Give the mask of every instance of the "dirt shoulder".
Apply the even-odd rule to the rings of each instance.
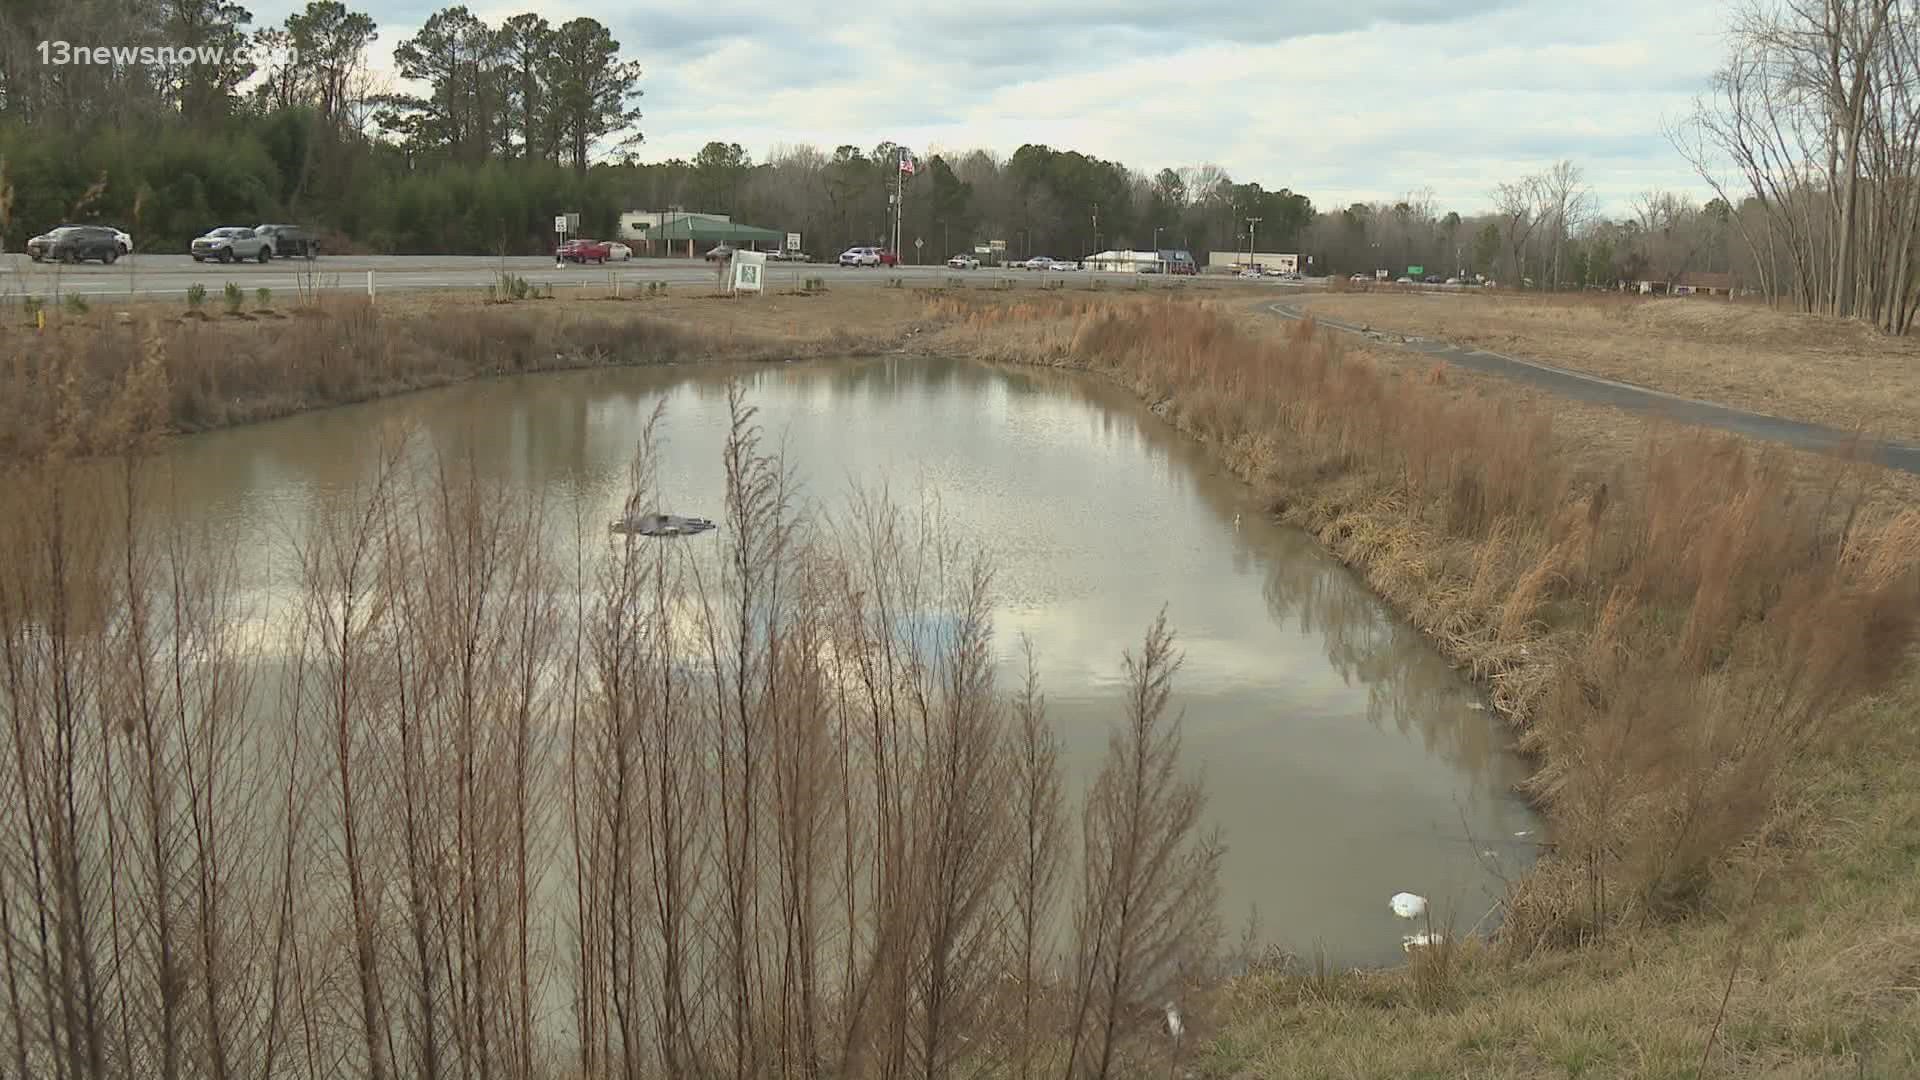
[[[1697,299],[1600,296],[1546,297],[1464,293],[1375,293],[1314,293],[1291,299],[1301,310],[1360,326],[1443,339],[1738,408],[1903,441],[1920,440],[1920,341],[1886,338],[1852,321],[1772,311],[1762,306]]]

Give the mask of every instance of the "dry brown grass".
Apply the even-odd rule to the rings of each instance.
[[[898,346],[918,315],[910,298],[887,290],[864,290],[835,298],[768,297],[760,302],[684,297],[636,301],[576,299],[489,304],[472,296],[404,296],[374,304],[360,297],[327,296],[315,307],[262,317],[198,319],[155,305],[54,316],[45,332],[10,324],[0,330],[0,454],[27,452],[51,414],[87,417],[105,406],[117,384],[148,345],[159,349],[169,390],[165,425],[177,432],[199,431],[493,375],[596,366],[723,360],[772,361],[861,354]]]
[[[1558,452],[1552,413],[1383,369],[1302,324],[1281,340],[1248,337],[1227,314],[1200,304],[1061,302],[986,309],[943,300],[953,345],[1007,359],[1086,368],[1123,382],[1273,495],[1279,514],[1318,535],[1481,679],[1543,762],[1534,787],[1553,817],[1563,854],[1583,867],[1582,886],[1548,904],[1556,916],[1539,938],[1580,941],[1633,918],[1699,910],[1713,874],[1797,789],[1801,759],[1837,746],[1855,704],[1891,684],[1913,640],[1920,574],[1910,562],[1912,522],[1872,484],[1878,469],[1747,446],[1735,438],[1652,429],[1624,456],[1580,462]]]
[[[1920,872],[1894,822],[1920,823],[1910,711],[1920,692],[1910,667],[1920,583],[1916,478],[1567,404],[1504,380],[1453,371],[1434,379],[1427,360],[1392,351],[1351,351],[1306,327],[1261,340],[1219,308],[1118,303],[985,311],[946,301],[951,346],[1005,359],[1084,368],[1123,382],[1273,495],[1279,515],[1314,532],[1489,687],[1541,765],[1532,786],[1549,812],[1556,852],[1515,884],[1497,949],[1468,947],[1448,959],[1448,1003],[1438,1006],[1431,971],[1332,975],[1291,968],[1237,981],[1226,998],[1238,1010],[1211,1047],[1215,1067],[1267,1075],[1698,1075],[1703,1063],[1728,1075],[1906,1075],[1919,1060],[1913,948],[1889,929],[1913,917]],[[1807,961],[1884,949],[1889,962]]]
[[[1373,291],[1309,295],[1301,299],[1304,310],[1356,325],[1466,343],[1703,400],[1900,440],[1920,440],[1920,345],[1909,339],[1889,339],[1856,322],[1776,311],[1754,304],[1686,298],[1644,298],[1604,294],[1564,296]]]

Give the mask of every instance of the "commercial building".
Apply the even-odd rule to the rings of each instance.
[[[1283,273],[1302,273],[1302,257],[1296,253],[1255,252],[1250,255],[1243,251],[1215,251],[1209,253],[1209,268],[1233,270],[1255,265],[1263,270],[1276,268]]]
[[[725,242],[737,248],[771,250],[781,247],[786,235],[776,230],[734,222],[729,215],[671,210],[661,211],[627,210],[620,215],[619,236],[645,254],[697,254]]]
[[[1686,295],[1731,296],[1735,286],[1732,274],[1725,272],[1710,272],[1688,271],[1673,276],[1671,280],[1643,279],[1636,283],[1637,291],[1644,295]]]
[[[1082,260],[1084,267],[1090,271],[1134,273],[1191,273],[1195,271],[1194,261],[1189,251],[1176,249],[1163,249],[1158,251],[1116,250],[1105,251]]]

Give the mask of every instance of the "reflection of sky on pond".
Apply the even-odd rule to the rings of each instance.
[[[1228,843],[1224,916],[1231,926],[1257,905],[1268,938],[1303,949],[1322,942],[1336,959],[1394,960],[1403,928],[1386,910],[1386,897],[1405,888],[1457,907],[1463,930],[1481,917],[1498,885],[1476,857],[1485,848],[1512,864],[1525,856],[1511,835],[1534,824],[1508,792],[1523,771],[1502,749],[1501,732],[1450,668],[1306,538],[1259,521],[1251,493],[1117,389],[1078,376],[959,363],[887,360],[739,368],[770,449],[785,450],[805,498],[834,516],[851,488],[885,486],[910,515],[926,504],[960,541],[986,549],[995,566],[996,647],[1004,687],[1017,685],[1022,634],[1032,639],[1076,788],[1095,767],[1121,703],[1122,659],[1163,606],[1186,658],[1174,700],[1185,711],[1188,758],[1206,776],[1211,814]],[[249,606],[263,635],[285,616],[284,594],[294,583],[289,553],[312,507],[336,502],[366,479],[383,443],[408,430],[415,479],[430,483],[436,456],[473,460],[485,476],[543,494],[550,537],[570,561],[576,516],[596,545],[621,507],[631,452],[656,404],[668,401],[659,430],[661,510],[720,519],[727,395],[720,369],[618,369],[483,382],[177,441],[169,453],[179,499],[201,518],[233,531]],[[726,533],[670,541],[711,558]],[[951,620],[930,611],[896,630],[936,631]]]

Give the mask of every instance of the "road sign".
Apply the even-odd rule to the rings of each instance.
[[[1407,269],[1408,276],[1417,277],[1424,274],[1424,265],[1410,265]]]
[[[990,240],[990,250],[994,252],[1001,252],[1006,250],[1006,241],[1003,239]]]
[[[796,252],[801,249],[801,234],[797,232],[788,232],[786,235],[785,246],[786,251]]]
[[[556,215],[554,222],[554,229],[557,234],[565,234],[567,230],[567,214]]]
[[[988,245],[976,245],[973,250],[975,254],[982,255],[990,254],[994,249]]]
[[[764,272],[766,255],[760,252],[736,251],[731,260],[732,272],[731,289],[737,292],[761,292],[763,288]]]
[[[924,249],[924,238],[916,238],[915,243],[916,249]]]

